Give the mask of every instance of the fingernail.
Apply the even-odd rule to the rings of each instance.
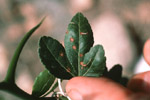
[[[73,89],[74,90],[71,90],[67,93],[68,95],[71,99],[72,100],[83,100],[82,96],[78,91]]]

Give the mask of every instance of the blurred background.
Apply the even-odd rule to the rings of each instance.
[[[68,25],[72,17],[78,12],[82,12],[88,19],[93,31],[95,44],[102,44],[105,50],[105,54],[107,58],[107,67],[110,69],[113,65],[117,64],[121,64],[123,67],[123,72],[124,76],[131,77],[133,74],[141,72],[146,70],[150,70],[148,66],[144,61],[142,54],[143,45],[146,40],[150,37],[150,0],[0,0],[0,81],[2,81],[6,74],[9,63],[18,44],[22,37],[33,27],[45,16],[47,17],[41,27],[37,30],[27,43],[24,48],[19,60],[17,67],[16,76],[16,81],[19,87],[21,87],[25,92],[31,93],[33,83],[35,78],[44,68],[39,59],[37,51],[38,49],[38,41],[41,36],[45,35],[50,36],[58,40],[63,43],[65,33]],[[7,93],[0,91],[0,100],[20,100],[20,99]]]

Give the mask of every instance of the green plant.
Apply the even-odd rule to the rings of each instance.
[[[0,90],[3,90],[13,94],[25,100],[57,100],[55,99],[63,100],[67,100],[70,98],[66,96],[61,87],[61,81],[70,79],[73,77],[80,76],[97,77],[104,76],[110,78],[115,81],[125,85],[126,81],[127,83],[127,79],[122,77],[122,68],[120,65],[116,65],[109,71],[107,71],[106,63],[106,59],[104,51],[102,45],[97,45],[93,47],[92,47],[94,42],[93,37],[93,33],[87,19],[80,13],[77,13],[72,19],[68,26],[64,41],[65,47],[63,47],[61,43],[60,43],[56,40],[50,37],[46,36],[41,37],[39,41],[39,56],[46,69],[39,74],[35,80],[32,92],[32,95],[28,94],[19,88],[15,83],[15,71],[19,56],[25,44],[34,31],[39,28],[39,27],[42,23],[44,19],[36,26],[27,33],[22,40],[17,48],[15,53],[10,64],[6,77],[4,81],[0,83]],[[56,92],[55,90],[58,86],[60,90],[60,92]],[[53,93],[51,97],[46,97],[49,93]]]

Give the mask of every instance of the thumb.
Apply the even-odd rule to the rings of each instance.
[[[108,79],[103,77],[101,78],[82,77],[75,77],[68,81],[67,85],[66,86],[66,91],[68,95],[71,99],[72,100],[127,100],[127,98],[131,95],[131,91],[116,83],[111,80]]]

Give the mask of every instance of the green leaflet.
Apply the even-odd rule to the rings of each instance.
[[[105,58],[103,47],[100,45],[99,45],[92,47],[94,42],[93,37],[93,32],[92,32],[90,24],[89,24],[87,19],[80,13],[77,13],[72,19],[68,27],[65,37],[64,44],[65,44],[65,48],[56,40],[50,37],[47,37],[45,36],[40,39],[39,46],[40,44],[39,55],[40,57],[42,62],[51,73],[55,76],[62,79],[69,79],[75,76],[85,76],[98,77],[102,75],[106,67],[106,56]]]
[[[50,37],[47,37],[45,36],[41,38],[39,44],[40,48],[39,51],[39,55],[41,59],[42,62],[50,72],[54,75],[59,78],[65,79],[69,79],[75,75],[72,73],[71,72],[73,69],[67,59],[64,48],[58,41]]]
[[[65,50],[68,58],[72,66],[78,71],[78,74],[80,77],[81,73],[80,74],[81,67],[80,62],[84,61],[83,60],[83,58],[84,54],[88,52],[92,46],[94,42],[93,39],[93,33],[87,19],[80,13],[77,13],[72,19],[69,25],[68,24],[68,28],[66,33],[64,42],[65,46]]]
[[[126,77],[122,77],[122,66],[118,64],[116,65],[114,65],[108,72],[105,68],[105,71],[103,75],[103,76],[108,78],[116,82],[121,84],[122,85],[126,87],[128,82],[128,78]]]
[[[101,45],[97,45],[93,47],[92,47],[90,51],[89,52],[85,54],[83,62],[80,62],[81,66],[82,66],[81,68],[81,72],[80,72],[82,76],[97,77],[102,76],[106,66],[105,60],[106,62],[106,57],[104,55],[104,51],[102,46]]]
[[[37,96],[35,97],[39,97],[47,92],[54,82],[55,81],[55,77],[51,74],[50,74],[48,70],[45,70],[39,74],[36,78],[34,83],[32,91],[32,95]]]

